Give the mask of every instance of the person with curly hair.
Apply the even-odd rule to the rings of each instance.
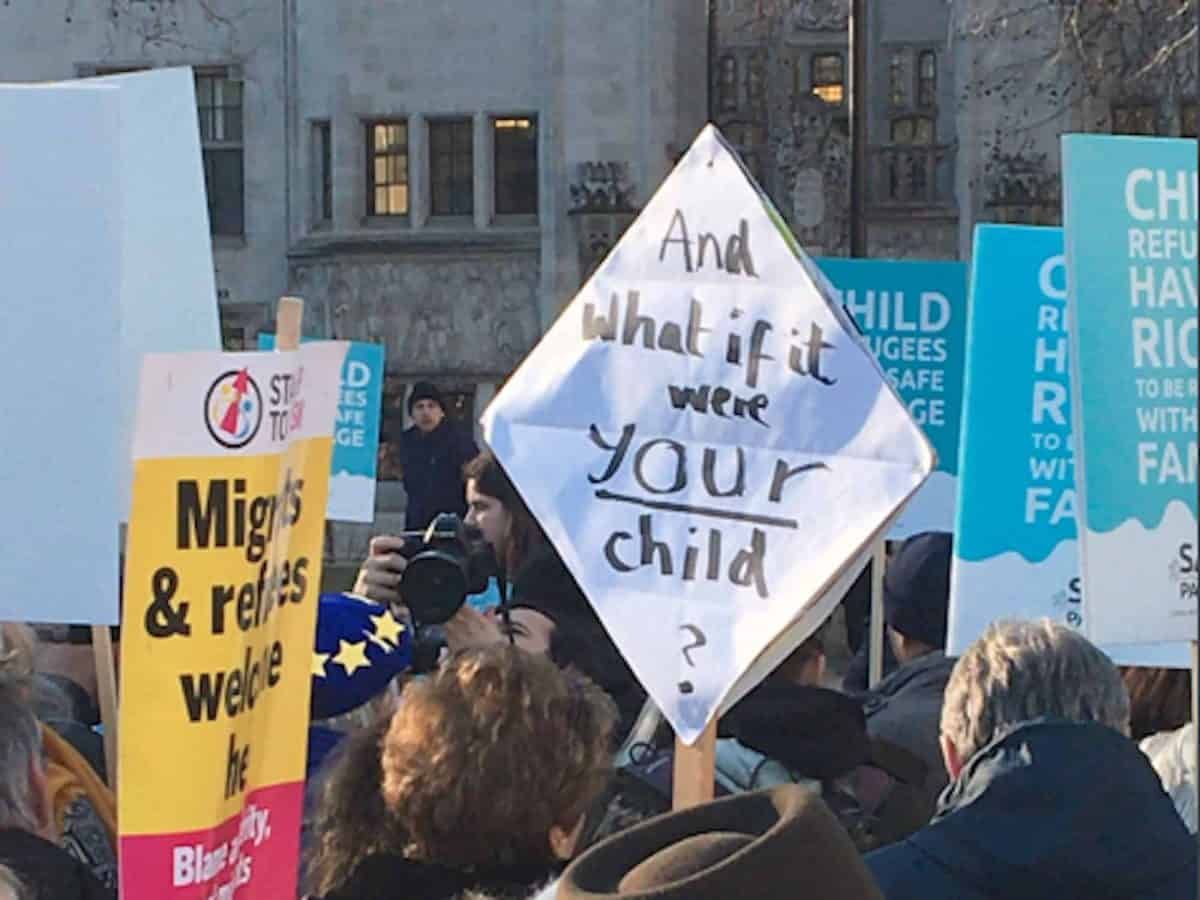
[[[408,684],[393,715],[349,740],[328,775],[316,822],[316,846],[307,871],[308,890],[324,900],[395,898],[406,900],[459,900],[473,892],[504,900],[522,900],[552,878],[572,855],[585,814],[606,786],[611,770],[610,739],[617,715],[612,701],[584,676],[560,669],[545,656],[506,646],[495,646],[457,653],[432,676]]]

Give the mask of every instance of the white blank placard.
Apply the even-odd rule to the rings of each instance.
[[[119,94],[113,87],[0,86],[0,298],[4,324],[0,331],[0,558],[0,619],[108,624],[117,622],[118,566],[117,497],[118,467],[120,265]],[[136,380],[122,387],[133,398]]]

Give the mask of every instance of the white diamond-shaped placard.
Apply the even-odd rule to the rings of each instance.
[[[814,632],[831,608],[828,588],[863,558],[864,549],[933,469],[934,451],[831,296],[830,289],[717,130],[707,126],[616,246],[497,396],[482,418],[487,440],[646,689],[684,741],[691,744],[728,698],[745,691],[744,675],[764,656],[779,656],[781,636],[792,647]]]

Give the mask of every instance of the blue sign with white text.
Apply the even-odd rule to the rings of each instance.
[[[1197,624],[1197,148],[1196,140],[1077,135],[1063,137],[1064,224],[1073,342],[1074,423],[1079,442],[1078,468],[1079,510],[1085,592],[1092,638],[1100,642],[1195,639]]]
[[[327,518],[335,521],[374,522],[374,513],[384,371],[384,351],[381,345],[359,342],[350,342],[343,369],[334,439]],[[274,350],[274,334],[259,333],[259,350]]]
[[[926,530],[950,531],[953,527],[961,408],[967,310],[967,265],[955,262],[875,260],[819,258],[814,261],[836,289],[844,309],[853,317],[874,355],[937,452],[937,468],[901,514],[889,537],[900,538]]]
[[[1066,273],[1061,228],[985,225],[976,227],[971,279],[955,541],[946,653],[959,656],[993,621],[1049,618],[1087,633],[1076,523],[1075,458],[1073,450]],[[1187,666],[1188,645],[1127,644],[1102,648],[1120,664]]]

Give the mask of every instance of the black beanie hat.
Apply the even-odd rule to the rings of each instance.
[[[411,392],[408,398],[408,412],[411,417],[415,403],[421,400],[432,400],[438,404],[444,411],[445,407],[441,393],[435,385],[429,382],[423,381],[414,384]]]
[[[946,643],[952,549],[952,534],[945,532],[926,532],[907,538],[887,567],[884,582],[885,617],[887,624],[904,636],[938,649],[944,649]]]

